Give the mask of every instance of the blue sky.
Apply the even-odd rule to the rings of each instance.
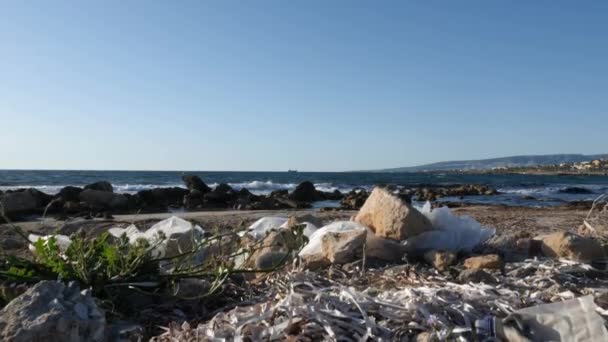
[[[523,154],[608,152],[608,1],[136,1],[4,1],[0,3],[0,144],[3,148],[0,168],[73,169],[198,170],[353,170],[406,166],[444,160],[471,159]]]

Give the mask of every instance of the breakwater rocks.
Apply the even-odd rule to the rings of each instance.
[[[63,188],[56,194],[50,195],[33,188],[13,190],[0,192],[0,206],[5,216],[12,220],[26,219],[34,215],[52,215],[61,218],[79,216],[86,217],[110,217],[114,214],[165,212],[172,210],[219,210],[223,209],[248,210],[301,209],[311,207],[313,202],[324,201],[340,201],[342,209],[357,210],[363,205],[369,195],[367,189],[355,188],[345,195],[339,191],[327,192],[317,190],[312,182],[308,181],[301,182],[291,193],[287,189],[277,190],[265,195],[255,194],[244,188],[236,190],[224,182],[213,188],[207,185],[202,179],[195,175],[184,175],[182,179],[186,187],[161,187],[139,191],[134,194],[116,193],[111,183],[103,180],[83,187],[67,186]],[[458,186],[426,186],[410,188],[394,188],[398,194],[408,198],[415,197],[419,200],[434,200],[440,197],[497,194],[496,189],[483,185],[460,185]]]

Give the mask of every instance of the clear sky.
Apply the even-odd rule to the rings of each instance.
[[[77,169],[240,170],[355,170],[407,166],[444,160],[471,159],[522,154],[608,153],[608,1],[121,1],[29,1],[7,0],[0,3],[0,168]]]

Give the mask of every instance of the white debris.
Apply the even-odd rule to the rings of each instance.
[[[462,251],[469,252],[476,246],[484,242],[495,234],[495,229],[483,226],[476,220],[468,216],[456,216],[446,207],[432,209],[429,201],[420,210],[431,222],[436,230],[422,233],[406,240],[406,244],[409,253],[423,253],[429,250],[444,250],[456,252]]]
[[[113,228],[109,230],[110,234],[116,237],[121,237],[124,233],[132,244],[140,239],[147,240],[152,246],[156,246],[152,254],[155,257],[172,257],[191,250],[198,242],[202,240],[204,233],[202,228],[176,216],[173,216],[157,223],[144,232],[142,232],[133,225],[126,228]]]
[[[285,224],[287,224],[288,219],[284,217],[263,217],[258,220],[249,226],[247,230],[240,233],[240,237],[246,234],[250,236],[255,240],[258,241],[264,238],[270,231],[279,229]]]
[[[55,242],[61,253],[65,252],[71,244],[71,240],[68,236],[59,234],[42,236],[35,234],[29,234],[28,238],[31,243],[28,247],[30,251],[35,252],[35,248],[33,244],[35,244],[38,240],[42,239],[45,243],[46,246],[50,238],[55,237]]]

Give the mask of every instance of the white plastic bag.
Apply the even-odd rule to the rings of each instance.
[[[270,231],[275,230],[280,228],[287,223],[288,219],[284,217],[264,217],[259,219],[248,227],[248,229],[240,234],[242,236],[247,234],[257,241],[263,239]]]
[[[37,242],[37,241],[42,239],[46,245],[49,239],[54,236],[56,244],[59,249],[59,251],[63,253],[67,250],[71,243],[71,239],[68,236],[59,234],[55,235],[50,235],[42,236],[35,234],[29,234],[28,238],[31,243],[28,248],[31,252],[35,253],[35,248],[33,244]]]
[[[405,245],[409,253],[418,254],[430,250],[443,250],[457,252],[462,251],[469,252],[476,246],[484,242],[495,234],[495,229],[483,226],[476,220],[468,216],[456,216],[446,207],[431,209],[431,205],[428,201],[419,211],[429,219],[435,230],[422,233],[406,240]]]
[[[157,245],[151,256],[159,258],[175,256],[191,250],[204,236],[204,232],[202,228],[176,216],[173,216],[157,223],[144,232],[139,231],[136,226],[132,225],[126,228],[113,228],[109,230],[110,234],[116,237],[121,237],[124,233],[128,238],[130,243],[134,243],[140,239],[146,240],[152,245]]]

